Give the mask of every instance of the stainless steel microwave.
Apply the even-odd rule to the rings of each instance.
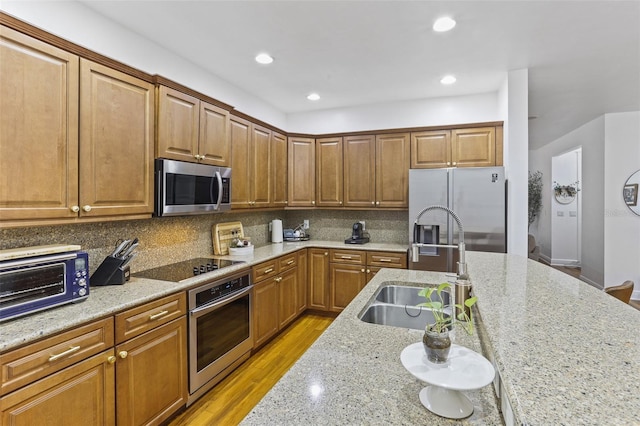
[[[231,169],[222,167],[164,159],[155,159],[155,201],[154,216],[175,216],[213,213],[226,211],[231,208]]]

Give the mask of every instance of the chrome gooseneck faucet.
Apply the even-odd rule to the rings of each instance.
[[[433,210],[442,210],[449,214],[455,221],[458,227],[459,238],[459,242],[457,246],[453,245],[433,244],[418,243],[414,241],[412,244],[412,258],[413,262],[419,262],[419,247],[432,247],[455,248],[459,248],[458,277],[460,279],[469,279],[466,271],[464,233],[463,226],[460,219],[455,212],[445,206],[439,205],[433,205],[425,208],[418,214],[414,222],[414,228],[420,225],[419,222],[420,218],[426,213]]]

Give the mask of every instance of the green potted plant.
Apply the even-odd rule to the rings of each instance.
[[[543,174],[539,170],[533,173],[529,172],[528,183],[528,222],[529,228],[539,214],[542,206],[542,194],[543,184],[542,180]]]
[[[477,297],[474,296],[467,299],[462,303],[453,304],[448,302],[451,298],[451,284],[445,282],[436,287],[427,287],[421,290],[419,295],[425,297],[428,301],[418,304],[430,309],[434,318],[433,322],[427,324],[425,328],[425,333],[423,337],[423,343],[428,360],[435,363],[442,363],[446,362],[450,350],[451,344],[449,333],[455,324],[460,325],[465,331],[469,335],[473,334],[474,329],[471,308],[477,301]],[[458,313],[454,319],[454,311]]]

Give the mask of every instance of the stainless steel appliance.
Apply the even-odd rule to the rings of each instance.
[[[409,173],[409,243],[417,243],[439,245],[456,245],[460,242],[453,217],[444,209],[432,209],[422,214],[418,224],[416,219],[424,209],[430,206],[443,206],[456,213],[464,227],[464,242],[467,250],[495,252],[506,252],[506,183],[503,166],[483,168],[412,169]],[[435,247],[419,247],[419,259],[416,263],[409,252],[409,269],[413,269],[456,272],[459,253],[457,248]]]
[[[252,324],[252,283],[249,271],[243,271],[195,288],[188,292],[189,324],[189,401],[193,401],[212,387],[236,367],[249,357],[253,345]]]
[[[208,282],[188,291],[188,315],[189,383],[189,397],[187,402],[188,406],[248,358],[253,345],[252,322],[252,282],[249,270],[245,269],[222,277],[213,278]],[[210,273],[232,265],[245,262],[222,259],[196,258],[135,273],[131,276],[168,281],[179,282],[197,275],[205,276]]]
[[[154,215],[159,216],[170,216],[202,214],[228,211],[231,207],[231,169],[222,167],[164,159],[155,159],[155,204]]]
[[[39,246],[5,250],[0,251],[0,322],[53,307],[83,301],[89,297],[88,253],[79,250],[81,246]]]

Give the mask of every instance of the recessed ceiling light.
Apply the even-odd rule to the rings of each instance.
[[[315,93],[312,93],[307,96],[307,98],[308,100],[315,101],[319,100],[320,98],[319,94]]]
[[[456,78],[452,75],[447,75],[440,80],[441,84],[448,85],[452,84],[456,82]]]
[[[269,54],[265,53],[259,53],[255,58],[256,62],[260,63],[261,64],[269,64],[273,62],[273,59]]]
[[[434,24],[433,26],[433,30],[437,32],[445,32],[450,30],[454,28],[456,24],[456,21],[449,17],[442,17],[438,19],[437,19]]]

